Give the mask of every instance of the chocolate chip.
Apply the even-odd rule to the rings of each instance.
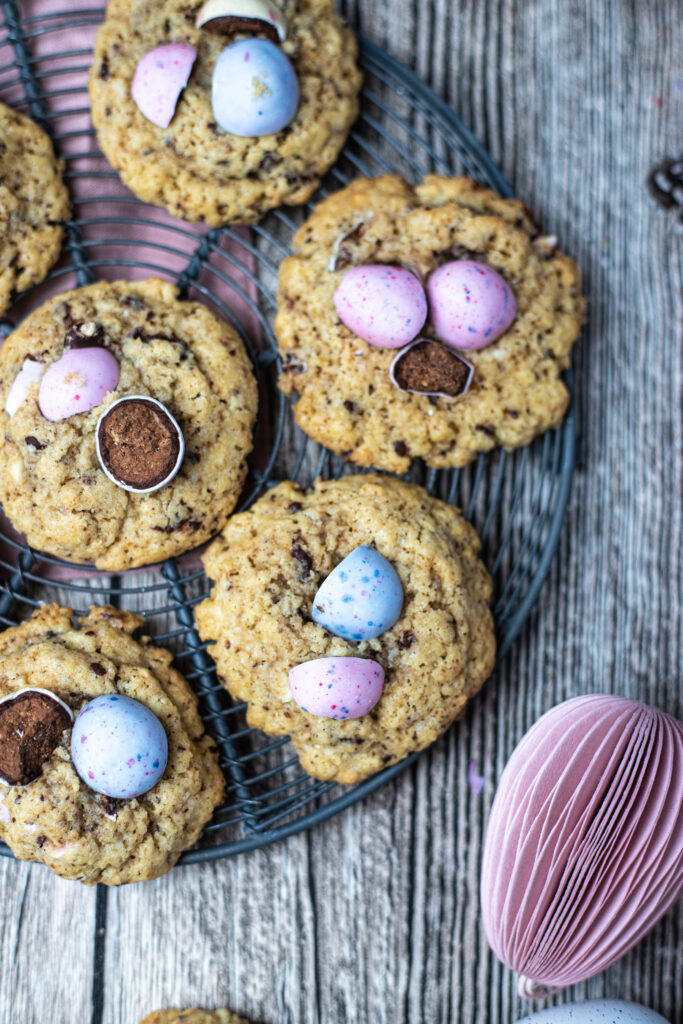
[[[404,631],[402,635],[397,642],[397,645],[401,650],[405,650],[409,648],[415,643],[417,639],[414,633],[410,631]]]
[[[224,642],[224,646],[228,651],[231,647],[231,643],[230,641],[226,639]]]
[[[99,78],[105,81],[110,78],[110,70],[108,58],[106,55],[102,59],[98,75],[99,75]]]
[[[356,408],[355,404],[349,400],[345,400],[343,403],[344,407],[349,413],[353,413]]]
[[[475,430],[482,432],[491,437],[495,436],[495,429],[489,424],[475,424]]]
[[[353,230],[341,238],[337,244],[337,253],[333,269],[337,271],[344,269],[353,262],[353,247],[363,236],[367,227],[364,222],[360,222]]]
[[[506,408],[505,411],[507,415],[514,419],[516,419],[520,416],[518,411],[514,409]]]
[[[96,675],[101,676],[106,675],[106,669],[99,663],[95,662],[90,664],[90,668]]]
[[[268,150],[261,159],[258,168],[260,171],[267,172],[282,163],[283,158],[272,151]]]
[[[115,817],[118,807],[119,801],[104,794],[98,793],[95,796],[95,800],[102,808],[105,814],[111,817]]]
[[[25,444],[30,446],[37,450],[42,450],[46,448],[46,444],[39,441],[36,437],[32,435],[27,435],[24,440]]]
[[[38,690],[32,689],[23,691],[0,702],[0,778],[11,786],[24,786],[41,776],[43,764],[48,760],[59,743],[63,733],[72,723],[72,716],[65,706],[56,698]]]
[[[278,44],[279,40],[276,28],[268,22],[259,19],[236,15],[224,15],[212,19],[203,23],[201,27],[212,33],[219,34],[233,34],[239,32],[252,34],[256,32],[263,34],[273,43]]]
[[[406,457],[409,453],[409,449],[404,441],[399,440],[395,442],[393,447],[395,451],[400,457]]]
[[[178,429],[165,409],[154,402],[143,398],[131,398],[117,401],[100,421],[97,434],[101,463],[118,483],[136,490],[146,490],[156,486],[169,478],[178,462],[181,442]]]
[[[438,341],[421,340],[410,345],[397,356],[392,365],[391,376],[393,381],[399,389],[423,394],[439,393],[449,397],[457,397],[465,393],[469,385],[472,372],[471,366],[446,345]]]
[[[296,544],[292,547],[291,552],[292,556],[299,562],[301,568],[300,577],[303,580],[307,579],[310,575],[312,567],[312,560],[309,554],[300,545]]]
[[[302,503],[298,502],[291,502],[287,508],[287,512],[294,513],[299,512],[303,507]]]
[[[76,321],[68,330],[65,336],[64,343],[64,348],[68,349],[94,347],[102,346],[104,342],[104,332],[102,326],[94,321]]]
[[[146,308],[145,302],[137,295],[133,294],[129,294],[122,300],[125,307],[138,310],[142,310]]]

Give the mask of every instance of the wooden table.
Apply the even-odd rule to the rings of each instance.
[[[259,852],[212,864],[179,868],[161,880],[108,893],[102,961],[95,959],[96,891],[57,879],[40,866],[0,862],[2,904],[0,1012],[1,1024],[131,1024],[160,1006],[228,1005],[268,1024],[511,1024],[525,1007],[515,996],[516,979],[488,953],[478,909],[478,878],[484,826],[500,772],[514,744],[543,710],[573,694],[592,691],[621,692],[681,716],[683,493],[683,298],[683,234],[680,221],[654,204],[644,184],[652,163],[683,151],[683,6],[680,0],[484,0],[350,1],[342,5],[350,22],[422,74],[484,142],[515,188],[584,269],[591,321],[575,360],[581,449],[564,536],[537,607],[513,650],[464,720],[406,773],[365,802],[313,831]],[[609,995],[643,1001],[677,1024],[683,1020],[683,919],[680,910],[669,914],[637,949],[607,973],[566,993],[565,999]],[[485,791],[478,797],[466,786],[467,763],[473,755],[484,769]],[[104,1005],[92,1007],[93,983],[98,972],[104,981]]]

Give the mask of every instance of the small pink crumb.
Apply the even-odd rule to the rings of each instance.
[[[485,778],[477,773],[478,764],[475,759],[469,761],[468,776],[468,783],[470,787],[475,794],[479,794],[484,790]]]
[[[659,95],[654,98],[654,103],[656,107],[660,108],[664,106],[664,97],[660,95]]]

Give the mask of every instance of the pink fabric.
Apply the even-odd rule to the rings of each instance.
[[[90,0],[70,0],[67,6],[62,0],[20,0],[19,6],[32,55],[39,59],[35,66],[42,90],[49,95],[47,110],[54,115],[52,125],[54,134],[69,134],[55,144],[59,155],[68,158],[67,173],[78,171],[80,177],[68,180],[74,203],[74,217],[97,222],[83,225],[82,236],[92,261],[104,261],[112,264],[92,267],[96,279],[142,279],[155,273],[173,279],[183,270],[207,226],[177,221],[157,207],[130,203],[133,194],[117,179],[97,176],[112,169],[98,151],[96,138],[88,133],[91,128],[87,89],[88,70],[90,55],[58,56],[69,50],[92,49],[100,17],[88,17],[88,25],[73,26],[70,15],[99,7]],[[205,269],[198,281],[231,311],[256,346],[261,338],[258,319],[230,286]],[[74,272],[69,272],[38,288],[8,312],[14,323],[53,295],[78,285]],[[29,114],[22,85],[10,83],[19,77],[16,68],[0,75],[0,99]],[[255,301],[256,290],[244,274],[215,252],[209,261]],[[221,234],[220,249],[237,257],[249,269],[253,269],[253,257],[238,243]],[[66,570],[42,563],[41,573],[54,580],[84,576],[82,570]],[[0,36],[0,68],[10,67],[15,59],[5,33]],[[197,289],[190,288],[190,297],[204,301],[220,315],[226,315]],[[127,258],[151,264],[150,268],[125,267]],[[144,225],[121,223],[124,217],[144,217]],[[194,553],[185,557],[185,565],[198,565],[198,555]],[[0,531],[12,534],[6,519],[0,517]],[[65,11],[69,13],[55,22],[45,16]],[[247,241],[250,237],[249,230],[237,228],[236,233]],[[38,27],[52,29],[39,35],[30,35]],[[162,252],[157,246],[166,246],[179,252]],[[68,266],[68,260],[63,256],[57,268]],[[38,24],[28,20],[35,17],[42,19]],[[107,238],[112,243],[97,244]]]
[[[481,887],[483,921],[491,946],[504,963],[525,975],[525,992],[536,985],[535,994],[544,995],[554,987],[573,984],[599,973],[629,950],[683,893],[683,723],[661,712],[621,697],[591,695],[570,700],[548,711],[523,738],[505,768],[492,809],[484,851]]]

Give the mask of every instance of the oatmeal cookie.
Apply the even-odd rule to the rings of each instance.
[[[343,26],[331,0],[284,0],[283,7],[289,30],[281,49],[292,62],[298,76],[301,98],[294,121],[278,133],[249,139],[224,132],[215,122],[211,101],[212,72],[217,58],[224,48],[245,34],[241,32],[214,33],[194,27],[201,0],[110,0],[105,21],[98,34],[89,86],[93,121],[104,154],[128,186],[143,200],[165,207],[173,216],[192,221],[201,219],[212,225],[255,222],[271,207],[305,202],[338,156],[357,113],[361,76],[356,64],[357,48],[353,33]],[[138,62],[151,49],[169,43],[186,43],[197,49],[197,58],[170,125],[163,130],[145,118],[131,97],[131,85]]]
[[[360,179],[321,202],[294,237],[294,253],[280,265],[278,311],[275,327],[284,365],[279,384],[286,394],[296,394],[295,420],[306,433],[352,463],[404,473],[416,456],[437,468],[460,467],[499,444],[511,449],[529,443],[537,434],[560,424],[570,399],[559,373],[568,367],[570,351],[585,316],[580,277],[575,262],[555,250],[553,239],[541,237],[528,211],[519,201],[501,198],[468,179],[427,176],[423,184],[413,187],[397,176],[389,175],[376,179]],[[489,347],[462,353],[475,370],[470,390],[460,398],[436,397],[399,390],[390,380],[390,368],[397,351],[368,345],[341,323],[332,297],[349,267],[367,264],[399,265],[415,272],[424,283],[431,272],[444,263],[461,258],[488,264],[508,282],[517,301],[517,315],[511,327]],[[428,319],[421,337],[436,337]]]
[[[479,538],[457,509],[430,497],[423,488],[388,477],[365,475],[318,482],[308,493],[292,482],[281,483],[259,500],[251,509],[234,517],[204,555],[204,567],[214,583],[211,595],[196,610],[199,631],[217,665],[220,681],[233,697],[248,702],[248,724],[272,734],[289,735],[305,770],[315,777],[352,784],[430,744],[456,720],[491,673],[495,654],[493,624],[488,605],[492,581],[478,556]],[[397,572],[404,591],[403,608],[395,626],[374,639],[356,643],[332,635],[311,619],[312,602],[320,585],[337,564],[359,545],[372,546],[387,558]],[[341,720],[315,716],[299,708],[289,692],[288,673],[293,666],[320,657],[374,658],[385,670],[384,690],[377,705],[361,718]]]
[[[107,606],[93,607],[87,615],[76,618],[71,610],[53,603],[37,610],[29,621],[0,633],[0,699],[23,689],[37,687],[55,694],[76,716],[83,706],[98,695],[120,693],[141,702],[159,718],[168,737],[169,757],[163,779],[150,790],[135,799],[115,800],[96,793],[79,778],[71,760],[69,727],[44,763],[40,775],[26,786],[9,786],[0,780],[0,835],[19,859],[43,862],[61,877],[111,885],[153,879],[169,870],[183,851],[195,843],[222,798],[224,782],[213,740],[205,734],[195,697],[185,680],[171,665],[171,654],[131,635],[142,623],[142,618]]]
[[[100,282],[56,296],[30,315],[5,342],[0,352],[0,500],[7,516],[33,547],[75,562],[94,562],[100,569],[121,570],[155,562],[197,546],[221,529],[236,503],[245,478],[258,397],[250,362],[237,332],[199,303],[178,301],[175,286],[156,278],[141,282]],[[117,398],[135,394],[149,395],[165,404],[181,426],[186,446],[182,468],[170,483],[153,493],[131,493],[115,485],[101,469],[96,453],[95,430],[101,412]],[[52,365],[71,346],[102,344],[118,359],[120,375],[117,387],[95,408],[54,422],[44,418],[38,405],[38,383],[31,385],[26,399],[11,417],[5,410],[6,397],[25,360]]]
[[[195,1009],[179,1010],[169,1010],[154,1011],[146,1017],[139,1024],[248,1024],[248,1022],[225,1009],[221,1009],[213,1011]]]
[[[33,120],[0,102],[0,314],[4,313],[13,300],[14,295],[42,281],[60,254],[64,231],[62,223],[70,217],[69,195],[62,179],[63,163],[56,159],[51,141],[47,135]]]

